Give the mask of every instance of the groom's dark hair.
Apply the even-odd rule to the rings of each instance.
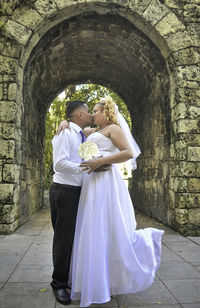
[[[70,118],[73,112],[77,109],[85,104],[87,104],[83,101],[77,100],[75,101],[69,101],[67,106],[66,115],[67,118]]]

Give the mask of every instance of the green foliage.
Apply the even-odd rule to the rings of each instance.
[[[55,135],[56,129],[61,120],[65,118],[66,102],[67,101],[56,98],[52,103],[49,110],[48,111],[46,117],[45,127],[45,131],[46,139],[45,137],[44,158],[44,189],[49,189],[50,186],[52,182],[53,171],[52,158],[52,144],[51,142],[54,135]]]
[[[111,90],[96,84],[82,84],[84,85],[70,86],[66,89],[66,99],[55,98],[50,107],[47,113],[45,126],[46,132],[45,144],[44,155],[44,188],[48,190],[52,182],[53,171],[52,160],[52,146],[51,141],[53,137],[60,122],[66,118],[65,115],[66,113],[67,101],[72,100],[81,100],[85,101],[88,105],[91,112],[97,102],[102,98],[108,95],[111,96],[118,106],[119,110],[126,119],[131,128],[131,121],[129,113],[127,107],[122,99],[116,94],[111,91]]]
[[[131,119],[126,105],[122,99],[115,93],[111,90],[102,86],[94,84],[82,84],[84,85],[77,86],[74,94],[72,94],[71,99],[74,100],[79,99],[85,101],[88,105],[90,109],[91,113],[95,105],[100,99],[105,97],[106,96],[111,96],[115,102],[118,106],[119,110],[126,119],[130,127],[131,127]]]

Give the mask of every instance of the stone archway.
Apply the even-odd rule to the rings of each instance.
[[[198,52],[192,47],[197,38],[188,33],[186,26],[179,20],[179,16],[174,13],[175,9],[156,1],[104,1],[65,1],[58,0],[50,1],[31,1],[31,6],[12,9],[9,18],[5,18],[4,28],[6,47],[11,56],[2,55],[3,67],[3,99],[0,104],[5,116],[2,120],[2,176],[1,189],[3,191],[1,228],[2,232],[11,232],[41,206],[42,194],[42,167],[45,112],[52,99],[68,84],[91,81],[110,87],[123,97],[126,102],[132,117],[134,133],[141,146],[143,154],[134,178],[133,188],[135,201],[145,212],[172,226],[183,233],[197,234],[199,209],[197,203],[199,196],[197,166],[198,156],[198,109],[197,105],[198,69]],[[188,106],[188,96],[193,105]]]

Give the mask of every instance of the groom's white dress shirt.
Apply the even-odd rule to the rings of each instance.
[[[67,129],[54,137],[52,140],[53,148],[53,168],[55,173],[53,176],[53,182],[61,184],[64,184],[76,186],[82,186],[82,172],[79,166],[82,161],[78,153],[78,149],[80,145],[82,140],[80,132],[81,128],[76,123],[70,122],[70,126],[71,130]]]

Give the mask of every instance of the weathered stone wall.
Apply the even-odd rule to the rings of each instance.
[[[132,198],[133,198],[135,207],[141,210],[148,215],[155,217],[166,224],[170,225],[173,214],[170,210],[169,203],[170,157],[170,145],[172,130],[171,123],[169,97],[169,79],[163,67],[157,74],[154,82],[155,82],[149,97],[143,101],[141,99],[137,113],[133,116],[135,129],[134,135],[136,135],[140,145],[142,153],[138,161],[138,165],[137,170],[133,172],[133,177],[130,184]]]
[[[55,0],[32,0],[26,1],[14,0],[10,1],[2,0],[0,4],[0,25],[1,29],[0,48],[0,201],[0,232],[4,233],[13,231],[35,211],[42,206],[42,191],[44,124],[45,114],[52,99],[70,83],[91,81],[110,87],[124,98],[132,116],[134,134],[142,149],[142,155],[138,163],[138,169],[135,173],[132,193],[135,205],[147,213],[172,226],[177,230],[185,234],[199,234],[200,210],[200,182],[199,178],[200,144],[200,125],[199,121],[200,97],[200,68],[199,64],[200,36],[200,3],[196,0],[141,0],[110,0],[106,1],[84,0],[73,1]]]

